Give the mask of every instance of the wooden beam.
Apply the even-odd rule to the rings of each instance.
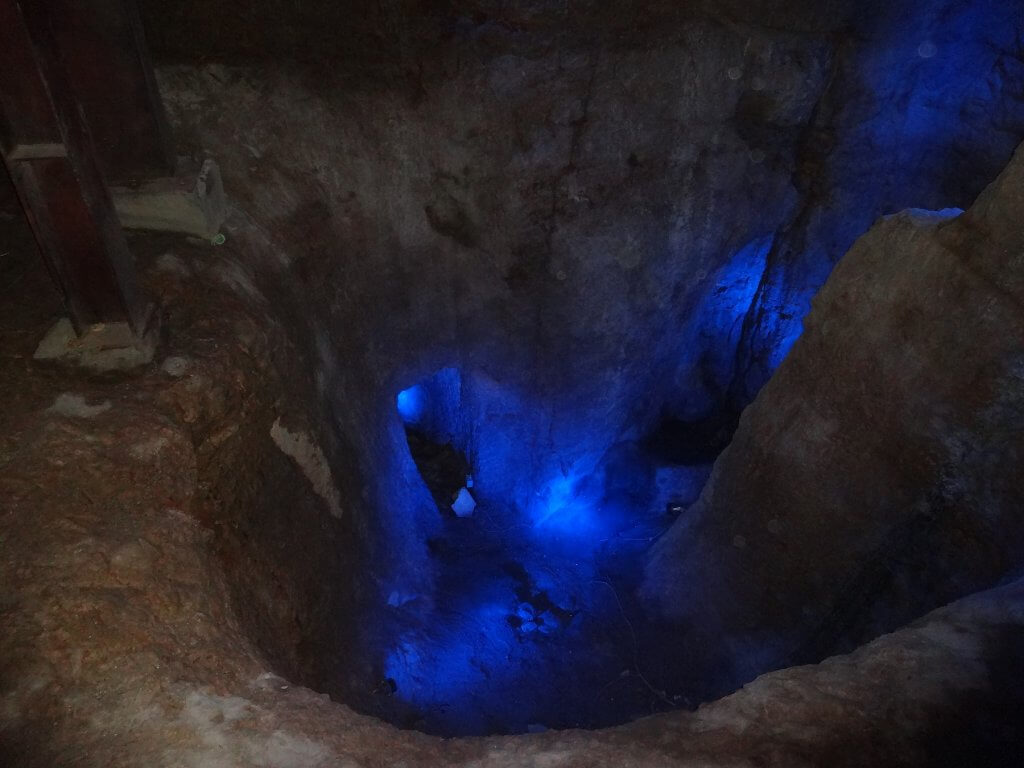
[[[100,167],[109,184],[125,184],[173,174],[175,162],[170,129],[157,87],[136,0],[47,0],[54,37],[73,91],[84,112]]]
[[[62,291],[75,329],[80,335],[95,324],[126,322],[134,333],[143,334],[147,309],[139,294],[135,267],[94,154],[91,140],[63,68],[50,23],[47,0],[0,0],[0,154],[15,186],[49,271]]]

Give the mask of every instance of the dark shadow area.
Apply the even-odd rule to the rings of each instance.
[[[966,765],[990,768],[1014,768],[1021,764],[1024,753],[1024,690],[1019,682],[1024,679],[1024,628],[1005,628],[989,641],[985,656],[989,669],[989,688],[963,697],[957,714],[936,717],[921,743],[927,744],[927,765],[933,768],[961,768]]]
[[[442,514],[451,513],[451,505],[456,501],[470,474],[470,467],[467,458],[449,442],[442,444],[435,442],[424,432],[414,427],[406,426],[406,433],[410,451],[423,480],[437,504],[439,510]]]
[[[655,461],[666,464],[688,466],[712,463],[731,440],[739,421],[739,414],[729,410],[723,410],[699,419],[688,421],[672,417],[665,417],[643,443]]]

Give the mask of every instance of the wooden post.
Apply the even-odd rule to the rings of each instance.
[[[54,36],[73,92],[84,113],[99,164],[108,184],[127,184],[152,178],[174,175],[175,162],[170,129],[158,90],[135,0],[46,0]]]
[[[139,294],[136,271],[110,197],[94,155],[91,139],[66,75],[52,31],[47,0],[0,0],[0,154],[14,183],[48,269],[62,291],[76,332],[80,335],[96,324],[125,322],[135,334],[144,334],[147,309]]]

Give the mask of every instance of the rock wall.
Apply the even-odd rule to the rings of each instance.
[[[217,156],[237,210],[227,232],[310,366],[300,372],[316,389],[325,458],[340,473],[364,557],[353,592],[379,615],[392,592],[433,596],[438,575],[427,544],[442,525],[434,503],[416,472],[395,407],[395,394],[447,367],[458,368],[480,397],[473,470],[493,479],[476,490],[507,502],[496,528],[519,526],[537,501],[572,510],[578,483],[603,482],[612,464],[629,467],[646,439],[667,420],[701,424],[716,447],[798,336],[809,299],[847,247],[878,216],[910,205],[963,206],[995,175],[1024,133],[1018,3],[989,0],[981,6],[935,0],[882,6],[765,4],[691,7],[531,4],[415,7],[384,4],[347,15],[344,35],[329,12],[260,3],[236,16],[237,45],[227,42],[209,64],[166,66],[160,80],[184,150]],[[649,464],[630,471],[646,505],[692,499],[695,474],[681,475],[655,497]],[[150,11],[164,57],[191,60],[167,13],[220,13],[187,5]],[[368,690],[378,670],[353,672],[353,688]],[[367,647],[380,646],[369,616]],[[431,599],[413,605],[430,615]]]
[[[338,549],[337,521],[297,464],[274,445],[269,432],[279,416],[294,434],[301,430],[304,382],[283,377],[297,358],[266,316],[267,304],[248,290],[231,252],[180,246],[166,254],[166,241],[132,239],[148,291],[163,298],[171,333],[150,369],[126,381],[57,374],[30,363],[35,343],[61,309],[25,226],[21,237],[5,240],[9,295],[0,306],[3,401],[0,408],[0,688],[0,764],[21,768],[234,766],[378,768],[540,766],[819,766],[1017,765],[1022,750],[1020,664],[1024,622],[1024,588],[1019,582],[962,600],[847,656],[763,676],[744,690],[694,712],[672,712],[606,731],[570,731],[481,739],[442,739],[395,729],[280,675],[282,659],[266,659],[267,640],[241,617],[229,581],[249,578],[247,599],[279,605],[280,629],[307,617],[308,599],[320,595],[304,578],[326,580],[329,551]],[[259,517],[287,510],[261,532],[270,539],[246,550],[244,537],[259,533]],[[233,567],[218,549],[226,544],[241,556]],[[282,630],[276,638],[283,646],[293,633]]]
[[[1024,237],[1019,224],[1023,212],[1024,152],[1019,151],[1011,164],[966,213],[909,211],[881,219],[846,255],[815,299],[801,339],[753,404],[745,411],[732,443],[719,459],[700,500],[682,516],[652,552],[643,595],[678,626],[674,653],[718,660],[731,667],[736,684],[764,669],[814,659],[898,627],[932,607],[997,582],[1019,568],[1024,558],[1024,484],[1017,469],[1024,447]]]

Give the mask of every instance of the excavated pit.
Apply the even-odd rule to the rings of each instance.
[[[435,51],[420,50],[421,28],[402,51],[420,66],[413,90],[340,67],[310,83],[308,62],[266,69],[167,67],[160,74],[165,97],[180,131],[220,159],[242,212],[266,230],[267,243],[234,234],[253,249],[274,252],[252,268],[277,285],[262,284],[316,387],[306,419],[322,433],[324,460],[341,480],[346,571],[316,596],[316,628],[252,624],[282,672],[393,724],[446,736],[602,727],[715,699],[767,671],[848,650],[939,605],[926,589],[887,595],[883,563],[837,575],[822,592],[776,577],[769,559],[758,582],[775,586],[766,598],[731,561],[787,534],[788,491],[768,489],[767,530],[734,526],[727,508],[709,523],[700,491],[746,408],[797,340],[811,299],[841,255],[877,216],[908,207],[965,207],[1000,168],[1024,129],[1024,107],[1011,84],[1020,72],[1010,3],[977,14],[937,3],[907,13],[859,8],[793,33],[756,25],[733,27],[714,14],[666,19],[658,9],[622,38],[614,21],[597,12],[568,27],[554,18],[473,18]],[[967,103],[1003,115],[996,131]],[[240,602],[246,612],[258,604],[245,587]],[[888,535],[863,523],[866,539]],[[783,551],[778,571],[795,572]],[[694,552],[681,564],[672,547]]]
[[[1024,68],[1017,3],[932,1],[906,8],[893,3],[638,4],[632,12],[547,3],[400,6],[288,12],[266,2],[236,30],[209,3],[143,4],[181,152],[218,159],[233,206],[220,247],[146,234],[131,237],[147,290],[163,308],[166,332],[155,364],[131,378],[100,380],[34,365],[31,346],[60,311],[10,201],[3,207],[11,302],[5,309],[1,463],[6,497],[0,755],[10,765],[733,765],[1011,765],[1024,746],[1012,676],[1021,645],[1024,487],[1012,472],[1021,454],[1021,384],[1020,157],[1006,165],[1024,133]],[[341,44],[331,23],[352,27]]]

